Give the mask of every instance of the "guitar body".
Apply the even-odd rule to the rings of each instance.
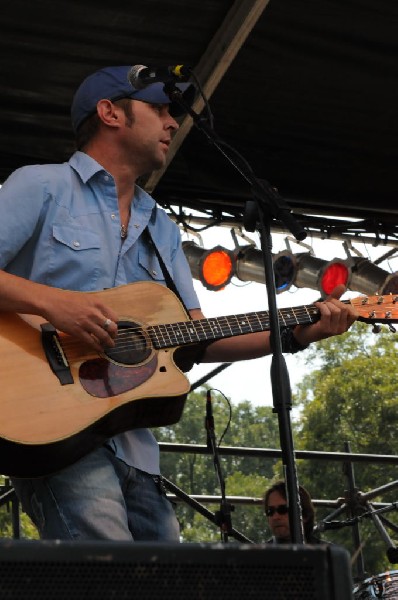
[[[188,317],[182,305],[168,288],[152,282],[140,282],[90,294],[97,295],[120,316],[120,320],[126,327],[125,339],[133,338],[136,324],[140,327],[139,348],[145,345],[144,355],[134,353],[124,362],[113,356],[99,356],[88,347],[67,335],[59,334],[62,350],[67,360],[72,383],[62,384],[50,366],[43,348],[41,328],[42,319],[34,316],[0,313],[0,367],[2,392],[0,396],[0,474],[24,477],[40,476],[54,472],[74,462],[112,436],[128,429],[169,425],[179,421],[190,385],[186,377],[176,366],[173,359],[174,348],[155,350],[145,333],[146,327],[172,321],[187,321]]]
[[[152,282],[139,282],[99,292],[88,292],[96,295],[119,315],[118,330],[114,347],[100,356],[89,347],[69,336],[56,332],[49,324],[34,316],[0,313],[0,380],[2,387],[0,398],[0,474],[28,477],[47,475],[71,464],[116,434],[134,428],[163,426],[178,422],[191,384],[172,359],[176,348],[201,342],[269,330],[270,320],[267,311],[206,319],[190,320],[179,300],[168,288]],[[361,296],[344,302],[353,305],[361,321],[368,323],[397,323],[398,296]],[[279,310],[279,324],[285,326],[307,325],[320,319],[319,309],[312,305]]]

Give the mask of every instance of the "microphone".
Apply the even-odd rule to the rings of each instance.
[[[191,75],[191,68],[184,65],[177,65],[162,67],[148,67],[144,65],[133,65],[128,74],[128,80],[133,87],[140,90],[153,83],[160,82],[166,83],[171,82],[184,82],[188,81]]]
[[[206,396],[206,410],[205,425],[207,433],[207,445],[208,449],[212,448],[210,432],[214,430],[214,419],[212,409],[211,395],[211,391],[207,389]]]

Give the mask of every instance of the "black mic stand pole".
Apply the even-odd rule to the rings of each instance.
[[[363,545],[361,541],[361,536],[358,524],[358,521],[356,521],[352,531],[352,536],[355,552],[356,577],[361,581],[365,576],[365,566],[363,552]],[[350,517],[355,517],[355,501],[357,493],[354,470],[352,462],[348,460],[343,462],[343,473],[346,475],[348,483],[348,489],[347,493],[348,497],[348,508]],[[349,441],[344,441],[344,451],[351,454],[351,446]]]
[[[272,241],[269,223],[264,221],[260,230],[261,247],[265,271],[265,277],[270,319],[270,332],[272,343],[271,378],[273,401],[274,405],[273,410],[278,416],[279,432],[286,487],[286,491],[289,508],[289,518],[290,534],[292,543],[303,543],[304,537],[303,526],[294,451],[294,446],[289,412],[292,408],[291,390],[288,370],[282,351],[276,300],[276,292],[272,258]]]
[[[289,412],[291,408],[291,390],[287,367],[282,353],[278,313],[276,305],[276,292],[272,258],[271,223],[271,219],[278,219],[290,230],[297,240],[304,240],[306,233],[293,216],[288,206],[275,189],[266,181],[257,179],[245,159],[234,149],[220,139],[204,118],[197,114],[184,99],[182,92],[171,82],[165,84],[164,89],[172,101],[176,102],[192,117],[194,125],[206,136],[208,140],[229,162],[251,187],[255,200],[247,202],[245,214],[245,228],[252,232],[259,223],[259,228],[269,307],[270,331],[272,346],[271,376],[274,410],[278,416],[280,440],[289,508],[289,520],[292,543],[304,543],[304,536],[292,433]]]
[[[225,491],[225,481],[222,472],[219,458],[219,454],[215,436],[214,420],[212,408],[211,393],[209,389],[207,392],[206,406],[205,427],[207,434],[207,446],[213,455],[213,462],[220,486],[221,498],[219,511],[215,511],[215,522],[220,528],[222,540],[224,543],[228,542],[228,537],[233,533],[231,517],[231,513],[234,509],[233,505],[227,502]]]

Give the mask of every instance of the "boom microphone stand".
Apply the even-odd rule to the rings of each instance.
[[[217,525],[219,524],[219,520],[216,514],[210,511],[195,499],[190,496],[172,482],[164,477],[162,477],[162,481],[167,489],[178,498],[179,498],[192,508],[211,522]],[[253,544],[254,542],[248,538],[243,534],[232,527],[231,526],[230,535],[240,542]]]
[[[214,420],[212,408],[211,393],[209,389],[207,392],[206,407],[205,426],[207,434],[207,446],[213,455],[213,461],[220,487],[221,494],[220,509],[215,514],[217,524],[220,528],[222,539],[223,542],[227,542],[229,537],[232,533],[232,528],[231,513],[234,508],[231,504],[227,502],[225,492],[225,481],[222,472],[219,457],[218,449],[215,435]]]
[[[276,292],[272,256],[271,221],[276,219],[285,225],[297,240],[301,241],[306,237],[306,233],[293,216],[288,206],[275,189],[266,181],[257,179],[248,163],[237,151],[220,139],[204,118],[197,114],[184,99],[182,93],[173,82],[167,82],[163,89],[172,101],[178,103],[191,117],[195,126],[205,135],[207,139],[227,160],[251,187],[253,199],[246,204],[245,215],[245,228],[253,232],[257,226],[260,236],[269,309],[269,320],[272,350],[271,377],[274,411],[278,415],[279,431],[289,509],[289,520],[292,543],[303,543],[304,537],[293,442],[289,411],[292,407],[290,382],[286,363],[282,354],[278,313],[276,303]]]

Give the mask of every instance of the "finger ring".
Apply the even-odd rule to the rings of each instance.
[[[113,322],[108,318],[104,321],[103,325],[103,329],[107,330],[111,324]]]

